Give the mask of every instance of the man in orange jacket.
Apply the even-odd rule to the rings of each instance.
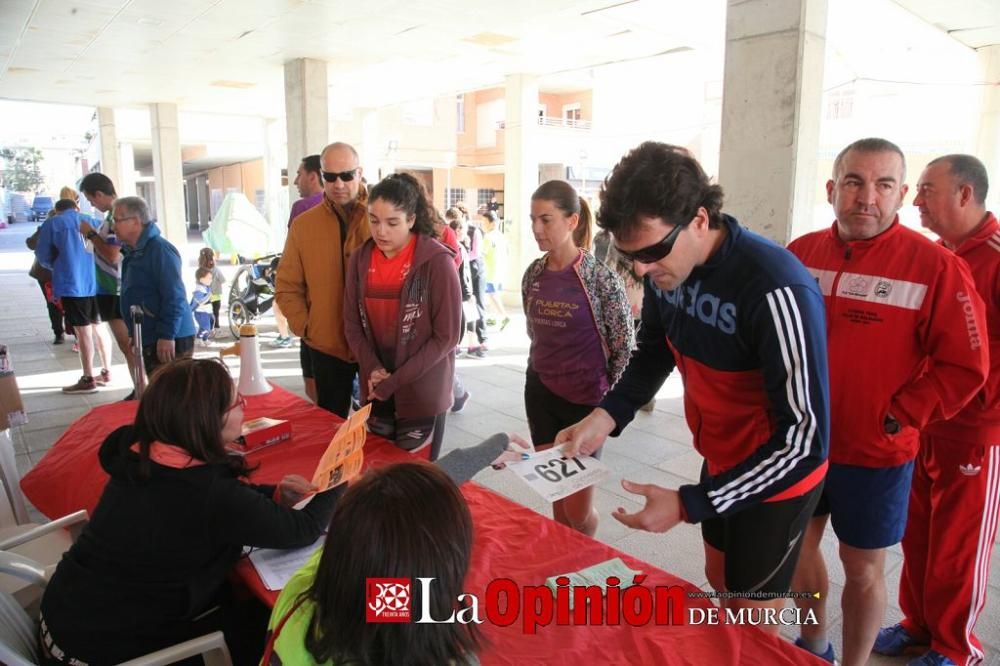
[[[346,418],[350,409],[353,380],[358,368],[344,334],[343,310],[346,267],[351,253],[362,245],[370,236],[366,191],[362,186],[362,170],[356,150],[346,143],[332,143],[323,150],[321,159],[324,194],[322,203],[307,210],[296,218],[290,228],[278,270],[275,298],[293,333],[301,338],[303,375],[315,378],[317,405]]]

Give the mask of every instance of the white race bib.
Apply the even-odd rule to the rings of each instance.
[[[507,463],[506,467],[512,471],[535,491],[549,502],[556,501],[602,481],[610,475],[610,469],[599,460],[591,456],[585,456],[565,459],[559,447],[553,447],[543,452],[534,454],[527,460]]]

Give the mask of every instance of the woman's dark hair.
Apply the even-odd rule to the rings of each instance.
[[[460,209],[456,206],[452,206],[445,211],[445,220],[453,230],[457,232],[460,230],[464,217]]]
[[[575,190],[569,183],[559,180],[552,180],[544,183],[536,189],[532,196],[532,200],[550,201],[558,209],[567,215],[579,214],[579,222],[573,233],[573,239],[576,246],[589,251],[592,244],[592,215],[588,204]]]
[[[195,359],[177,359],[160,367],[153,373],[148,386],[141,398],[134,426],[134,434],[139,445],[140,475],[148,477],[150,470],[149,459],[152,442],[161,442],[182,448],[196,460],[227,465],[241,476],[250,472],[242,457],[227,454],[222,437],[225,416],[234,402],[234,385],[227,368],[219,358]],[[131,441],[124,446],[131,447]]]
[[[317,663],[376,665],[387,664],[461,664],[480,649],[482,640],[475,624],[366,623],[366,579],[371,578],[407,578],[411,580],[411,608],[421,608],[424,601],[417,577],[434,577],[432,598],[427,602],[435,619],[452,615],[469,566],[473,539],[472,519],[466,502],[453,481],[437,466],[422,462],[406,462],[369,470],[345,492],[338,502],[331,521],[315,579],[302,596],[316,604],[304,644]]]
[[[78,204],[75,200],[71,199],[59,199],[55,204],[53,209],[58,212],[64,212],[68,210],[74,210],[78,209]]]
[[[198,261],[200,267],[213,268],[215,264],[215,257],[214,250],[209,247],[203,247],[199,252]]]
[[[722,224],[723,191],[720,186],[712,183],[698,162],[682,147],[652,141],[643,143],[623,157],[605,180],[600,193],[600,208],[597,215],[599,226],[622,238],[627,238],[640,224],[639,216],[658,217],[672,225],[687,225],[695,216],[699,208],[706,208],[711,228],[719,228]]]
[[[433,206],[429,200],[427,192],[422,183],[409,173],[396,173],[388,176],[373,187],[369,193],[368,201],[369,205],[375,201],[381,199],[401,210],[408,216],[414,216],[415,222],[412,232],[436,238],[437,234],[433,220]]]

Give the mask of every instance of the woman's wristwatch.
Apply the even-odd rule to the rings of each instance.
[[[100,235],[98,233],[96,230],[92,230],[86,234],[86,239],[88,240],[92,240],[96,237]]]

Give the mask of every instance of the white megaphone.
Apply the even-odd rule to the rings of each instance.
[[[231,346],[221,351],[219,356],[238,355],[240,359],[240,376],[238,384],[238,391],[243,395],[256,395],[268,393],[273,389],[265,378],[261,363],[256,326],[252,324],[242,324],[240,328],[240,340]]]

